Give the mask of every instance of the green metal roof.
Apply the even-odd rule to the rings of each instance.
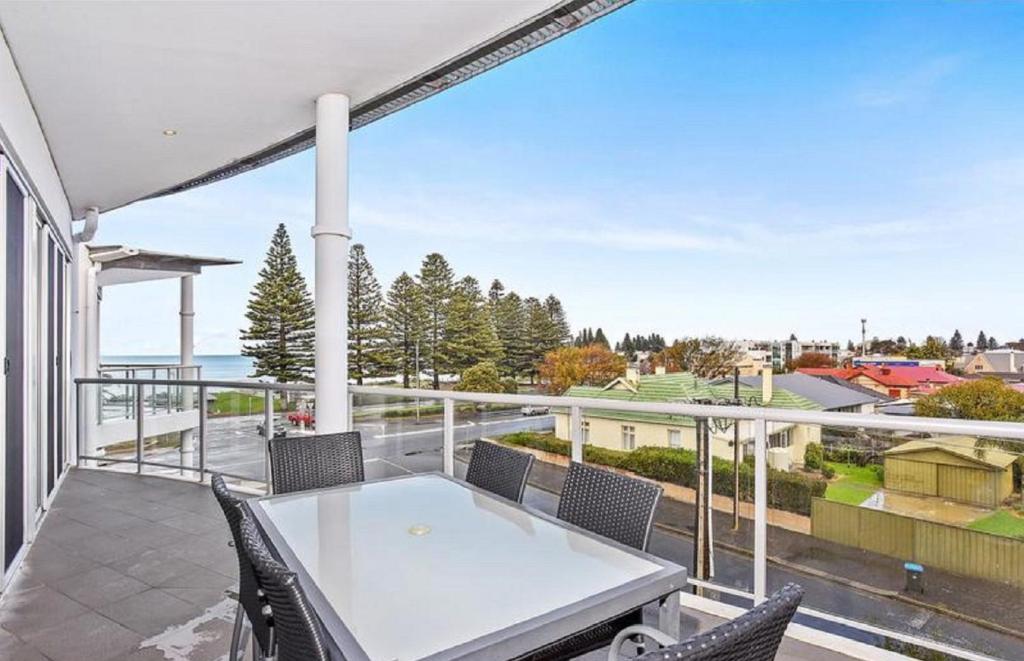
[[[567,396],[638,402],[668,402],[691,403],[697,400],[727,401],[733,399],[733,383],[713,384],[690,373],[672,373],[660,375],[641,375],[638,382],[629,384],[635,391],[629,389],[622,380],[617,380],[605,387],[573,386],[563,394]],[[591,409],[586,411],[587,416],[690,426],[695,424],[691,417],[660,414]],[[769,406],[776,408],[807,410],[822,410],[821,405],[785,389],[775,388]],[[761,389],[748,386],[741,383],[739,389],[740,400],[744,406],[763,406]]]

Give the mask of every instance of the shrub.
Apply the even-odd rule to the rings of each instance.
[[[822,468],[824,460],[824,453],[821,444],[817,443],[810,443],[805,447],[804,460],[804,464],[805,468],[813,470],[818,470]]]
[[[692,488],[696,488],[696,453],[689,449],[644,446],[632,451],[623,451],[587,445],[583,448],[585,462],[626,470],[646,478]],[[823,497],[828,482],[816,476],[768,469],[768,506],[809,516],[812,497]],[[522,431],[503,436],[499,439],[506,443],[567,456],[571,455],[571,444],[552,435],[528,431]],[[733,463],[715,456],[712,460],[712,487],[715,494],[733,497]],[[740,464],[740,498],[749,502],[753,500],[754,466],[745,462]]]
[[[835,469],[830,465],[826,464],[822,469],[822,474],[824,478],[829,479],[833,478],[836,473]]]

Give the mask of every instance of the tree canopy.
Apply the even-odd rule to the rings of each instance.
[[[1024,393],[1019,392],[995,378],[984,378],[976,380],[965,381],[947,386],[934,393],[921,398],[915,403],[915,411],[918,416],[1003,421],[1024,421]]]
[[[259,278],[250,295],[246,313],[249,327],[241,331],[242,355],[254,358],[254,377],[269,376],[277,382],[307,382],[312,380],[314,360],[314,310],[313,301],[305,280],[299,270],[285,225],[281,222],[275,230]]]
[[[564,346],[547,353],[539,367],[539,373],[548,391],[553,394],[560,394],[574,385],[603,385],[624,374],[627,362],[624,357],[615,353],[605,346],[596,343],[584,347]]]
[[[349,377],[361,385],[365,377],[374,376],[386,372],[386,367],[390,361],[388,354],[386,321],[383,296],[372,266],[366,256],[364,245],[356,243],[350,249],[348,273],[348,333],[349,355]]]
[[[667,372],[691,372],[702,378],[719,378],[729,375],[742,357],[742,350],[733,342],[713,335],[702,338],[682,338],[652,357],[652,363],[656,366],[664,366]]]

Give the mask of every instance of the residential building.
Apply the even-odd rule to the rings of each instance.
[[[878,406],[884,402],[891,401],[889,397],[871,389],[847,381],[826,379],[800,373],[773,375],[774,389],[788,391],[815,403],[824,411],[867,413],[875,413]],[[740,383],[758,390],[762,387],[763,376],[741,376]],[[721,380],[715,385],[721,385]]]
[[[899,355],[893,355],[889,356],[877,354],[868,356],[855,356],[850,358],[850,364],[855,367],[863,366],[886,367],[929,367],[935,369],[945,370],[946,366],[946,361],[942,359],[914,359]]]
[[[837,342],[825,341],[803,341],[795,339],[779,341],[773,342],[771,346],[772,356],[772,366],[777,371],[783,370],[789,363],[805,353],[817,353],[829,356],[834,363],[838,363],[842,346]]]
[[[889,367],[862,366],[849,368],[800,368],[799,373],[821,377],[836,377],[873,390],[894,399],[913,399],[933,393],[944,386],[964,380],[948,373],[944,369],[911,366]]]
[[[980,374],[1024,374],[1024,350],[1007,348],[986,351],[975,355],[964,366],[964,372],[969,375]]]
[[[644,446],[696,448],[696,422],[693,417],[594,409],[585,409],[582,416],[585,443],[618,450],[630,450]],[[736,401],[731,380],[706,381],[690,373],[639,375],[631,369],[626,376],[618,378],[602,387],[576,386],[564,392],[568,396],[634,402],[732,403]],[[801,410],[824,410],[821,405],[786,388],[773,387],[773,376],[765,380],[758,377],[757,387],[750,385],[742,379],[739,386],[739,404],[747,406],[765,406]],[[820,426],[776,423],[770,430],[769,446],[773,448],[789,448],[787,463],[802,464],[806,444],[820,441]],[[712,426],[711,451],[714,456],[733,460],[734,431],[719,421]],[[570,415],[565,412],[555,412],[555,431],[558,438],[570,439]],[[754,431],[750,423],[740,422],[741,457],[750,454]]]

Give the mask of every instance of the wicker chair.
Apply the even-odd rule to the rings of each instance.
[[[634,658],[634,661],[663,661],[667,659],[693,661],[772,661],[775,657],[788,625],[800,604],[803,594],[802,588],[794,584],[788,584],[763,603],[738,618],[680,642],[674,642],[662,633],[647,627],[631,627],[620,632],[613,641],[608,657],[609,661],[618,661],[621,644],[628,638],[637,633],[642,633],[666,646],[662,649],[650,651]]]
[[[235,620],[229,659],[233,661],[237,659],[241,641],[243,618],[247,617],[251,625],[255,642],[263,656],[268,656],[272,645],[271,627],[263,611],[265,604],[262,594],[259,590],[253,567],[243,550],[241,542],[241,523],[246,514],[244,501],[230,493],[222,477],[215,473],[211,478],[211,483],[214,494],[227,519],[239,565],[238,607]]]
[[[484,441],[477,441],[474,446],[465,479],[470,483],[497,495],[521,504],[528,476],[534,459],[533,455]]]
[[[270,455],[273,489],[274,493],[281,494],[342,485],[365,480],[361,439],[359,431],[305,437],[290,437],[270,439]]]
[[[570,464],[557,511],[558,518],[631,547],[646,551],[652,528],[654,513],[663,491],[659,485],[576,462]],[[576,657],[608,645],[621,629],[642,623],[642,609],[637,609],[574,635],[523,657],[523,661],[559,661]]]
[[[325,637],[319,620],[309,603],[296,575],[272,556],[260,532],[251,516],[247,516],[242,519],[240,526],[242,546],[254,569],[256,578],[269,606],[273,621],[275,661],[329,661],[331,656],[325,643]]]

